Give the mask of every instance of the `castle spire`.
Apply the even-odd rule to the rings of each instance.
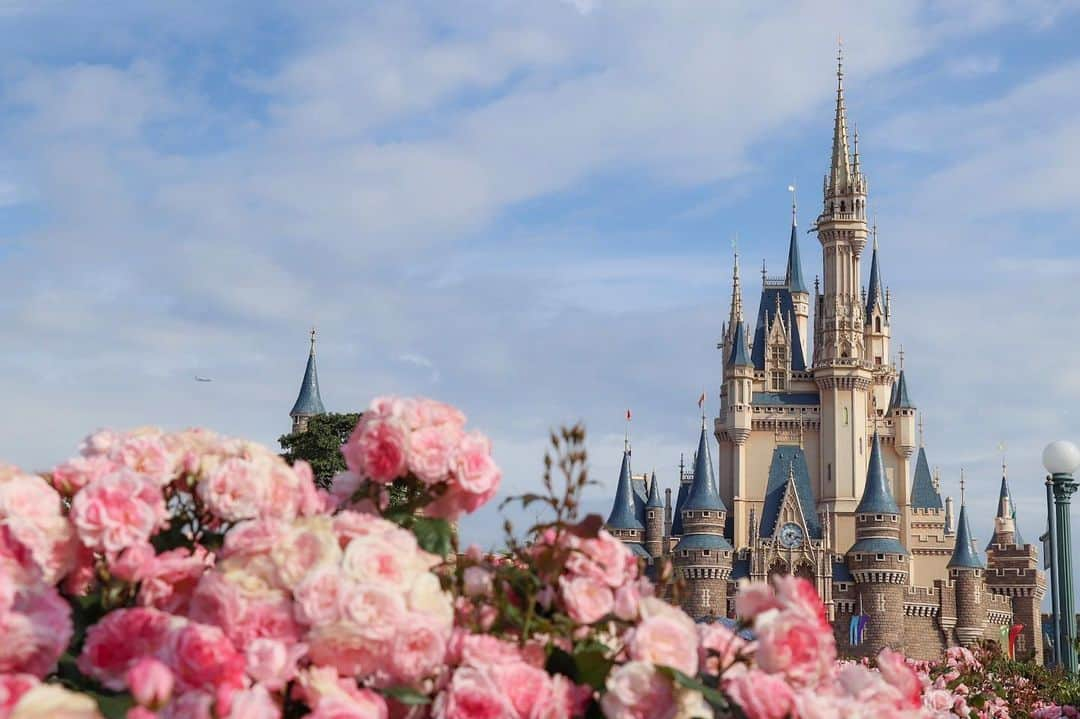
[[[652,472],[648,497],[646,505],[647,508],[660,508],[664,507],[664,503],[660,495],[659,487],[655,471]]]
[[[606,524],[609,528],[631,530],[644,530],[644,527],[638,518],[637,506],[631,482],[630,463],[630,454],[628,449],[624,449],[620,473],[617,484],[614,502]]]
[[[732,285],[732,295],[730,308],[729,327],[733,327],[744,320],[743,310],[742,293],[741,287],[739,261],[737,248],[732,255],[734,255]]]
[[[1007,481],[1007,467],[1003,457],[1002,464],[1002,475],[999,493],[999,499],[997,511],[995,517],[995,532],[1011,529],[1014,544],[1022,547],[1025,543],[1019,532],[1016,521],[1016,510]]]
[[[961,505],[957,523],[955,546],[952,556],[947,565],[948,568],[966,568],[983,569],[985,565],[975,549],[973,536],[969,525],[964,494],[963,479],[961,485]]]
[[[866,481],[862,497],[859,504],[855,510],[856,514],[888,514],[899,515],[900,511],[886,481],[879,436],[876,431],[873,436]]]
[[[309,355],[299,393],[290,414],[293,421],[293,431],[306,428],[307,420],[316,415],[324,414],[325,410],[320,393],[315,359],[316,329],[312,328],[310,332],[310,344]]]
[[[793,293],[809,293],[803,278],[797,235],[797,211],[795,191],[795,186],[790,184],[789,189],[792,194],[792,218],[788,258],[785,282],[789,291]]]
[[[875,306],[880,306],[883,313],[885,306],[881,286],[878,253],[877,228],[875,223],[872,228],[872,254],[868,290],[866,298],[865,322],[870,324]]]
[[[849,150],[843,80],[843,62],[842,45],[838,43],[837,68],[837,84],[836,103],[830,175],[827,179],[830,194],[846,193],[853,183],[853,177],[851,165],[851,158]]]
[[[711,510],[718,511],[727,509],[718,493],[718,487],[714,477],[708,443],[708,433],[703,420],[698,448],[695,458],[692,483],[683,510]]]

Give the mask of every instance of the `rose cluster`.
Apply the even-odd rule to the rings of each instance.
[[[368,483],[384,487],[398,480],[410,480],[414,486],[410,488],[425,495],[423,513],[428,516],[453,520],[477,509],[493,497],[501,481],[501,473],[491,457],[490,441],[479,432],[465,432],[465,416],[453,407],[433,400],[385,397],[376,399],[365,413],[342,449],[350,473],[336,479],[334,483],[351,489]]]

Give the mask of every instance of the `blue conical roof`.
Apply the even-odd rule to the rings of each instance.
[[[647,498],[646,507],[653,508],[663,508],[664,504],[660,496],[659,487],[655,473],[654,471],[651,476],[648,499]]]
[[[924,447],[919,447],[911,494],[911,506],[915,508],[942,510],[943,506],[941,497],[938,491],[934,486]]]
[[[712,469],[706,429],[703,425],[701,432],[697,454],[695,458],[694,476],[683,510],[712,510],[716,511],[727,510],[720,497]]]
[[[639,519],[633,490],[631,484],[630,461],[629,451],[624,451],[621,469],[617,485],[614,503],[607,521],[607,526],[618,529],[645,529]]]
[[[868,290],[866,298],[866,322],[869,322],[875,305],[879,304],[884,308],[880,283],[880,274],[878,264],[878,253],[875,239],[872,255]]]
[[[974,547],[972,533],[969,527],[966,506],[962,503],[959,515],[955,547],[952,557],[946,566],[950,568],[968,568],[983,569],[985,565]]]
[[[864,491],[860,502],[856,509],[856,514],[889,514],[900,515],[899,509],[886,481],[879,437],[875,431],[872,442],[872,446]]]
[[[298,396],[290,413],[290,417],[301,416],[312,416],[325,413],[325,409],[321,399],[318,381],[315,359],[314,340],[313,336],[311,348],[301,386]]]
[[[790,292],[794,292],[807,293],[808,291],[802,275],[800,256],[797,237],[797,229],[794,217],[792,223],[785,283]]]
[[[751,366],[752,362],[750,358],[750,354],[747,348],[745,323],[740,319],[733,329],[731,351],[728,357],[728,364],[734,366]]]
[[[896,383],[894,387],[894,392],[891,409],[914,409],[914,406],[909,396],[906,381],[905,372],[901,369]]]
[[[1004,518],[1011,516],[1014,527],[1014,541],[1017,546],[1023,546],[1025,543],[1020,533],[1016,520],[1016,509],[1011,497],[1006,475],[1003,473],[999,494],[999,500],[996,518]],[[1010,515],[1006,515],[1006,499],[1010,510]],[[992,538],[986,549],[989,549],[993,542]]]

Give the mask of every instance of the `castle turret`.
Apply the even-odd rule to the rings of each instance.
[[[869,284],[865,300],[864,342],[867,349],[867,357],[872,367],[873,377],[873,396],[872,403],[877,410],[878,417],[884,415],[890,408],[890,393],[896,374],[890,360],[890,349],[891,329],[880,277],[879,257],[876,224],[872,231],[873,241],[873,249],[870,266]]]
[[[738,254],[734,257],[731,323],[728,328],[729,336],[724,355],[724,383],[721,395],[721,414],[716,423],[716,434],[722,448],[720,455],[723,465],[721,475],[725,482],[721,492],[731,501],[736,538],[743,531],[748,497],[746,458],[746,442],[751,433],[753,385],[755,369],[742,309]]]
[[[648,556],[642,544],[644,540],[645,528],[639,517],[640,513],[637,506],[637,501],[632,485],[629,448],[625,447],[613,505],[605,526],[610,533],[624,542],[637,556]]]
[[[669,486],[665,491],[664,522],[664,534],[665,538],[670,537],[672,530],[673,519],[672,510],[672,491]]]
[[[316,331],[313,327],[310,334],[310,351],[298,396],[290,413],[293,433],[302,432],[306,430],[310,419],[315,416],[326,413],[321,399],[315,360]]]
[[[957,526],[956,542],[953,554],[948,564],[949,576],[955,587],[957,620],[955,631],[957,641],[963,646],[974,646],[980,641],[984,634],[987,619],[983,589],[985,566],[975,547],[974,538],[969,525],[966,505],[962,492],[960,509]]]
[[[866,480],[861,500],[855,511],[855,533],[856,541],[846,553],[847,565],[856,583],[858,599],[863,612],[870,617],[864,635],[864,641],[856,649],[861,655],[874,656],[884,647],[903,649],[904,605],[905,592],[910,574],[910,555],[901,542],[900,509],[888,487],[885,474],[880,440],[876,432],[873,437]]]
[[[948,496],[945,500],[945,532],[947,535],[951,535],[955,534],[954,513],[954,505],[952,496]]]
[[[732,566],[732,546],[723,535],[726,518],[726,508],[720,497],[712,468],[704,417],[694,466],[693,479],[682,509],[683,534],[674,550],[674,564],[687,585],[687,590],[682,602],[684,610],[696,619],[707,616],[725,616],[727,607],[727,582]]]
[[[660,495],[658,482],[654,471],[651,477],[648,496],[645,508],[645,548],[654,559],[663,555],[664,531],[664,505]]]
[[[991,592],[1010,597],[1013,611],[1013,624],[1023,625],[1023,629],[1016,639],[1016,655],[1019,659],[1033,654],[1035,662],[1041,662],[1043,653],[1041,625],[1041,602],[1047,588],[1046,577],[1039,568],[1036,546],[1024,543],[1016,524],[1016,511],[1013,505],[1006,477],[1006,466],[1002,463],[1002,476],[998,507],[994,522],[994,534],[987,548],[987,567],[986,582]]]

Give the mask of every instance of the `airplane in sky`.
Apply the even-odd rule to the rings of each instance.
[[[213,382],[212,378],[204,377],[196,375],[194,379],[198,382]]]

